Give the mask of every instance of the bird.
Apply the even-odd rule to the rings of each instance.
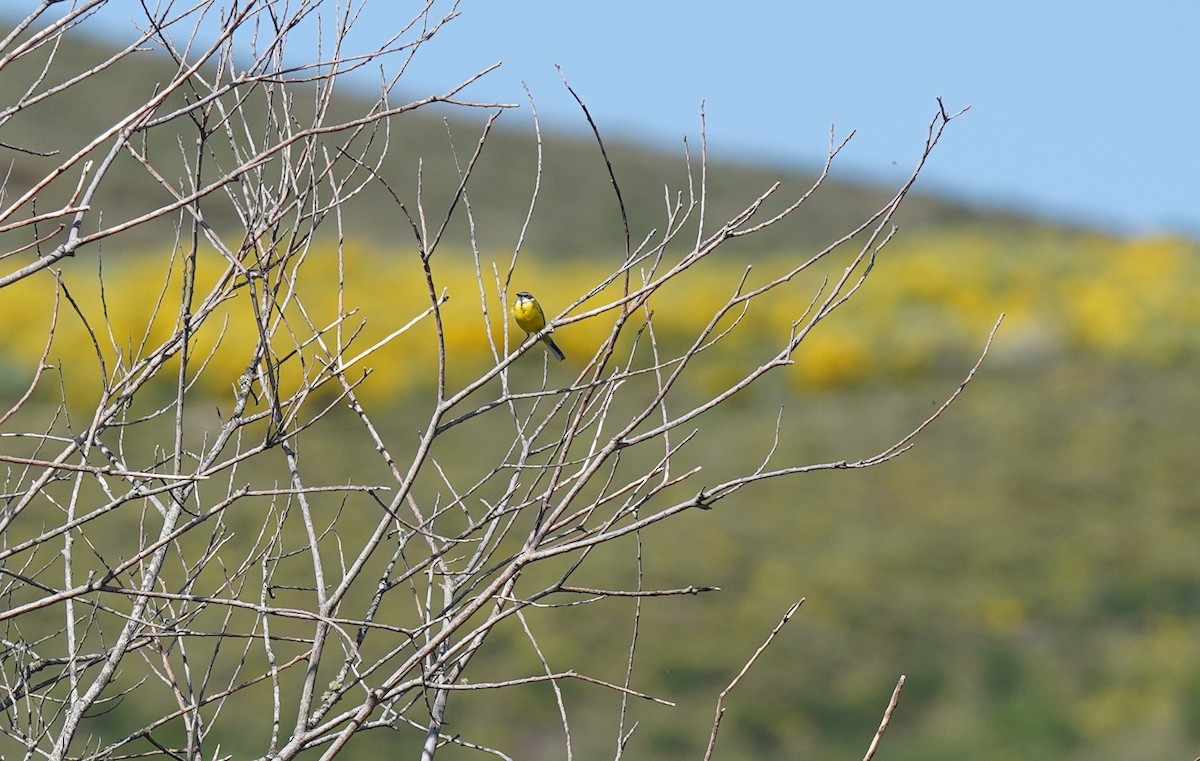
[[[517,295],[512,311],[515,322],[528,335],[532,335],[544,329],[546,325],[545,315],[539,303],[529,292],[521,291]],[[540,339],[545,345],[548,351],[554,355],[557,360],[561,361],[565,359],[565,355],[552,339],[551,335],[548,333]]]

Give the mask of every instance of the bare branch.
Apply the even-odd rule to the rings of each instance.
[[[741,669],[735,677],[719,694],[709,740],[704,757],[705,761],[711,759],[715,748],[718,732],[726,709],[725,702],[731,692],[740,682],[770,645],[782,629],[796,613],[805,600],[801,598],[789,608],[779,622],[763,642],[743,665]]]

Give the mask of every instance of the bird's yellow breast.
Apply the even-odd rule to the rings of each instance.
[[[518,300],[513,307],[513,313],[514,319],[520,328],[528,333],[535,333],[545,327],[545,318],[537,302],[533,300]]]

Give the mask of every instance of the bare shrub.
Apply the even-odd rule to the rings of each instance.
[[[601,340],[570,349],[574,379],[528,375],[543,360],[536,336],[524,337],[509,322],[522,246],[497,264],[477,250],[469,261],[443,246],[451,219],[471,221],[470,180],[503,106],[471,102],[462,94],[474,77],[433,96],[395,104],[389,97],[407,62],[448,21],[427,4],[398,35],[365,54],[343,46],[356,17],[315,0],[157,6],[146,11],[139,39],[87,69],[65,72],[56,63],[78,27],[106,3],[92,0],[65,10],[40,6],[0,45],[0,76],[20,78],[20,93],[0,111],[0,139],[11,121],[52,119],[96,82],[118,75],[146,47],[166,55],[155,81],[85,142],[45,147],[3,143],[28,171],[5,177],[0,215],[6,293],[35,285],[55,294],[52,310],[38,315],[42,357],[4,419],[6,482],[2,509],[0,695],[7,743],[32,758],[217,757],[231,753],[290,759],[309,749],[330,758],[366,729],[393,728],[423,736],[424,759],[448,742],[507,757],[487,740],[443,731],[457,696],[540,680],[554,686],[567,758],[574,752],[563,680],[588,681],[632,700],[667,700],[638,691],[632,670],[641,605],[650,598],[703,593],[704,587],[659,588],[646,578],[640,553],[630,555],[630,585],[600,589],[576,580],[596,552],[690,511],[716,508],[752,483],[820,470],[866,468],[900,455],[945,406],[905,437],[858,461],[775,464],[771,420],[758,430],[766,455],[758,467],[709,482],[685,453],[710,413],[788,367],[809,334],[859,292],[894,230],[891,220],[953,116],[938,106],[920,162],[892,199],[838,241],[765,274],[747,268],[680,341],[659,335],[656,298],[694,275],[718,250],[788,219],[823,183],[843,143],[831,142],[825,169],[808,192],[765,215],[779,188],[771,187],[716,225],[707,218],[706,154],[688,157],[690,185],[666,196],[661,229],[636,238],[627,224],[607,276],[546,301],[552,330],[599,324]],[[634,600],[626,677],[616,682],[553,667],[500,683],[470,680],[468,669],[494,631],[514,630],[542,653],[530,622],[544,611],[616,598]],[[388,176],[394,123],[436,102],[489,113],[475,146],[459,154],[454,196],[438,207]],[[346,283],[375,275],[345,265],[346,215],[364,202],[395,218],[409,279],[422,283],[423,303],[397,302],[384,337],[367,341]],[[415,331],[436,345],[433,362],[400,369],[432,379],[423,418],[392,425],[393,407],[361,398],[369,362]],[[462,378],[463,351],[447,340],[445,309],[449,296],[478,302],[477,330],[491,350],[483,369]],[[143,292],[105,290],[126,240],[173,240]],[[744,335],[743,318],[753,306],[816,270],[822,274],[774,335]],[[697,395],[689,374],[737,341],[752,342],[760,357],[716,391]],[[347,116],[334,96],[341,73],[370,66],[390,70],[369,108]],[[312,61],[297,65],[287,52],[293,31],[319,14],[330,24]],[[67,322],[87,332],[90,355],[57,358],[54,341]],[[130,300],[151,304],[148,322],[135,329],[113,323],[114,308]],[[465,266],[473,272],[476,293],[448,292],[442,273]],[[338,482],[321,468],[332,457],[360,465]],[[596,130],[597,159],[609,168],[616,203],[623,204],[619,181]],[[339,306],[332,318],[313,307],[316,293]],[[241,372],[222,378],[218,369],[232,354]],[[334,276],[309,280],[318,256]],[[90,380],[85,395],[74,392],[73,372]],[[622,720],[617,756],[634,730]]]

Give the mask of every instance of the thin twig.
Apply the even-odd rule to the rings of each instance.
[[[901,674],[894,689],[879,726],[864,758],[863,761],[870,761],[874,756],[877,749],[890,722],[893,712],[897,705],[899,700],[900,694],[905,683],[906,677]]]
[[[796,613],[806,599],[802,598],[789,607],[781,619],[763,642],[743,665],[739,672],[719,694],[717,701],[708,744],[703,759],[707,761],[711,759],[714,751],[720,726],[726,709],[725,704],[729,695],[749,671],[759,658],[772,643],[777,635]]]

